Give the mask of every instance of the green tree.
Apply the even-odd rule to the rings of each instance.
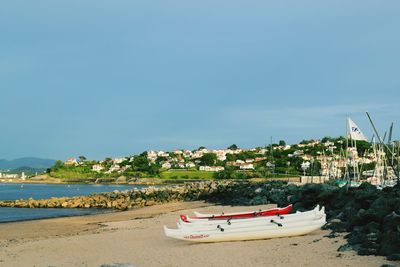
[[[200,159],[201,162],[200,165],[205,166],[214,166],[216,164],[217,160],[217,155],[213,153],[205,153]]]
[[[51,171],[56,171],[63,168],[64,166],[64,165],[61,160],[57,160],[54,164],[52,168],[51,166]]]
[[[329,136],[326,136],[322,138],[321,141],[323,143],[325,143],[329,141],[329,142],[333,142],[335,140],[333,138]]]
[[[235,178],[235,171],[234,167],[230,166],[226,166],[224,170],[219,172],[214,173],[214,178],[219,179],[231,179]]]
[[[135,172],[141,172],[146,173],[152,176],[159,174],[161,167],[161,165],[157,163],[153,164],[149,161],[147,156],[147,152],[143,152],[142,154],[135,156],[134,157],[132,164],[132,170]]]
[[[279,146],[286,146],[286,142],[284,140],[280,140],[279,142]]]
[[[132,167],[133,165],[133,169],[136,171],[148,172],[149,170],[150,163],[147,157],[142,154],[134,157]]]
[[[232,144],[232,145],[228,147],[228,149],[233,150],[237,150],[238,148],[239,147],[235,144]]]
[[[227,162],[232,161],[236,161],[236,156],[233,154],[226,154],[226,160]]]
[[[359,156],[363,156],[366,152],[367,151],[371,148],[371,144],[365,141],[356,141],[357,151]]]

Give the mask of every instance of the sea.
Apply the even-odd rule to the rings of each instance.
[[[143,188],[143,186],[135,185],[104,185],[64,184],[29,184],[7,183],[0,183],[0,200],[6,200],[27,199],[31,198],[36,199],[47,199],[53,197],[64,197],[83,196],[103,192],[111,192],[115,190],[123,191],[124,190],[131,190],[134,188]],[[95,214],[109,212],[109,210],[101,209],[65,209],[37,208],[33,209],[27,208],[6,208],[0,207],[0,223],[20,221],[40,219],[62,217],[85,215]]]

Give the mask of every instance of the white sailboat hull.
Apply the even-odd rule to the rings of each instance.
[[[233,216],[242,214],[247,213],[258,213],[268,211],[268,209],[264,210],[252,211],[243,211],[239,212],[225,213],[224,212],[212,214],[201,213],[196,211],[194,211],[195,216],[198,217],[207,217],[209,218],[221,216]],[[272,210],[271,208],[270,210]]]
[[[208,226],[200,226],[189,228],[177,228],[182,232],[190,233],[197,232],[211,231],[220,232],[226,230],[230,232],[234,232],[251,230],[264,229],[272,229],[283,226],[288,227],[294,227],[312,223],[321,220],[326,214],[321,214],[313,218],[310,218],[306,220],[284,221],[286,222],[273,220],[265,221],[261,224],[247,225],[239,225],[231,227],[231,225],[225,226],[218,225]]]
[[[251,227],[232,229],[227,228],[223,230],[219,229],[198,231],[184,231],[180,229],[169,229],[164,225],[164,229],[166,236],[177,239],[192,242],[219,242],[232,241],[249,240],[264,239],[295,236],[307,234],[319,229],[326,223],[326,216],[324,215],[318,220],[311,220],[295,223],[285,223],[280,226],[275,224],[262,227]]]
[[[212,229],[218,226],[225,228],[240,228],[251,227],[264,226],[270,224],[272,220],[277,223],[289,223],[320,219],[324,214],[324,207],[320,210],[316,209],[306,212],[300,212],[292,214],[279,216],[275,216],[263,217],[247,219],[227,220],[221,221],[206,221],[200,222],[198,221],[190,223],[185,222],[181,220],[177,225],[179,229],[190,229],[194,230],[201,229]]]
[[[187,220],[187,222],[180,220],[181,225],[182,224],[186,223],[187,225],[196,224],[206,224],[204,225],[213,224],[220,224],[228,221],[232,223],[246,222],[250,222],[263,221],[267,219],[276,218],[280,217],[287,218],[305,215],[314,214],[319,212],[320,213],[324,213],[325,210],[323,206],[320,211],[319,209],[319,205],[317,205],[314,209],[309,211],[303,212],[297,212],[295,213],[282,215],[264,216],[246,218],[234,219],[236,218],[219,220],[207,219],[193,219],[189,216],[186,216]]]

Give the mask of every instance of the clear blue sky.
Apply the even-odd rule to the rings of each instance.
[[[0,158],[11,159],[24,156],[35,156],[59,159],[82,155],[98,159],[108,156],[121,156],[134,154],[150,149],[170,150],[176,148],[194,149],[202,145],[211,148],[223,148],[233,143],[243,147],[261,146],[269,142],[270,135],[276,141],[283,139],[291,144],[306,139],[344,135],[346,113],[352,117],[370,138],[372,131],[364,112],[370,111],[382,132],[394,121],[396,137],[400,134],[400,1],[202,1],[181,0],[111,1],[107,0],[31,1],[3,0],[0,5],[0,110],[1,114],[0,147]]]

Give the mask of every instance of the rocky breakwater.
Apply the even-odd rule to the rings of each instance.
[[[227,186],[231,186],[234,182],[224,181],[219,182],[212,181],[208,182],[187,183],[182,185],[170,186],[157,188],[151,187],[146,188],[121,191],[115,191],[108,193],[98,193],[87,196],[54,198],[38,200],[30,199],[24,199],[9,201],[0,201],[0,207],[29,208],[97,208],[110,209],[125,210],[136,207],[141,207],[170,202],[181,201],[189,201],[207,199],[209,195],[222,190]]]
[[[328,222],[325,228],[333,231],[328,237],[335,237],[336,233],[341,232],[346,233],[348,244],[339,248],[338,251],[355,250],[360,255],[379,255],[386,256],[390,260],[400,260],[400,185],[379,190],[366,182],[357,188],[339,188],[335,185],[323,184],[309,184],[302,186],[290,185],[280,182],[270,182],[272,183],[234,184],[228,185],[222,190],[211,193],[208,197],[209,201],[216,202],[227,205],[257,205],[271,203],[276,203],[281,207],[290,204],[294,204],[294,211],[302,211],[314,208],[317,204],[325,206]]]

